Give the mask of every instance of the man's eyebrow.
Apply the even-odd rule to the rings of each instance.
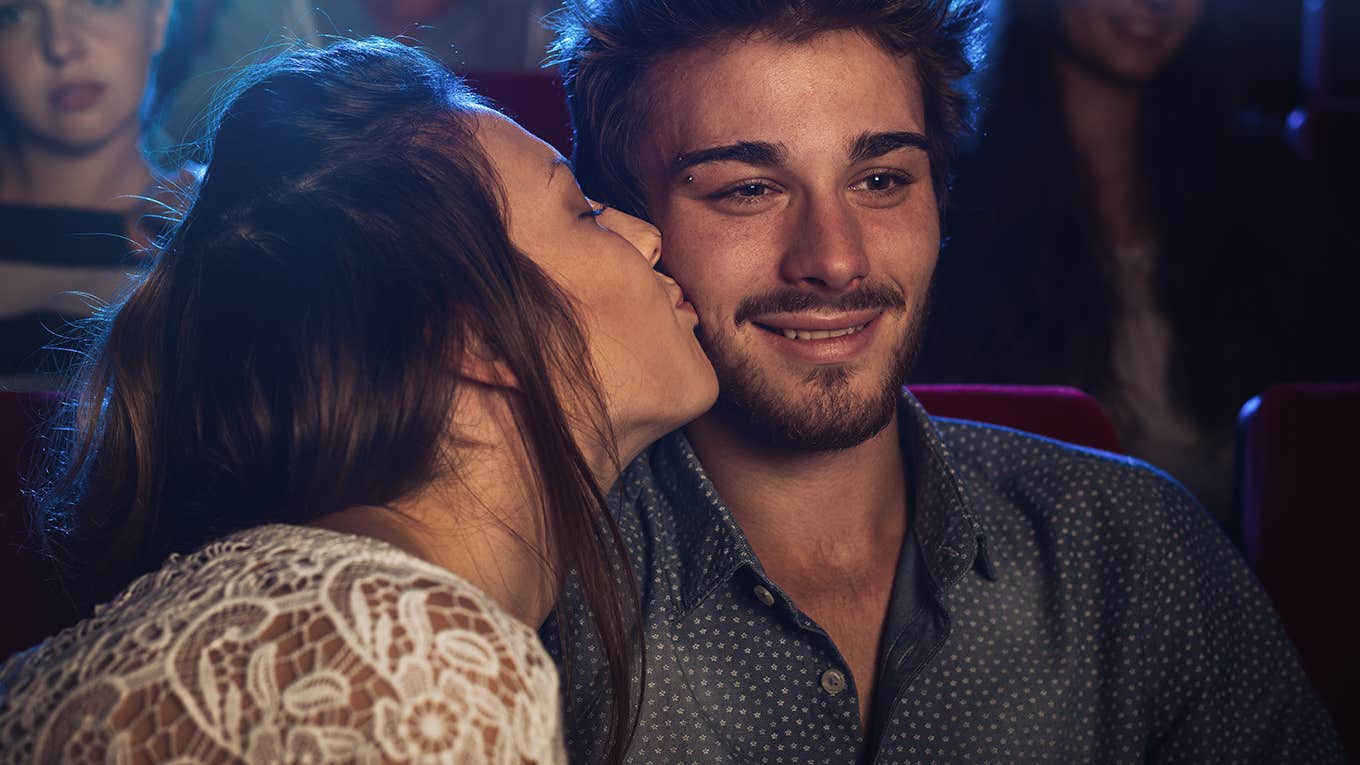
[[[556,156],[550,164],[547,175],[546,185],[550,185],[558,170],[563,167],[571,168],[570,162],[561,156]]]
[[[783,163],[787,154],[785,147],[781,144],[758,141],[742,141],[736,143],[702,149],[678,155],[671,164],[670,175],[674,176],[690,168],[704,163],[730,161],[761,167],[775,166]]]
[[[929,152],[929,144],[925,136],[919,133],[908,131],[895,131],[893,132],[867,132],[862,134],[853,142],[850,152],[851,163],[857,163],[873,159],[903,148],[914,148]]]

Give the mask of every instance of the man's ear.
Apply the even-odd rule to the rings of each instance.
[[[519,389],[519,382],[504,360],[495,355],[478,337],[468,341],[464,346],[459,372],[460,376],[487,386],[510,389]]]

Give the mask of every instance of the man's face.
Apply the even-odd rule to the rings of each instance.
[[[653,108],[639,157],[648,208],[665,239],[661,265],[682,285],[701,316],[700,338],[718,373],[722,391],[716,413],[782,446],[807,449],[847,448],[869,438],[889,423],[920,326],[941,236],[926,147],[923,100],[912,60],[894,57],[857,31],[836,31],[795,43],[759,36],[681,51],[662,60],[648,79]]]

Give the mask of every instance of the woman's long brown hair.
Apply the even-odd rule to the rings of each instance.
[[[612,717],[605,753],[620,762],[637,717],[630,672],[641,651],[636,619],[637,587],[616,526],[572,432],[562,401],[583,402],[601,443],[613,443],[594,373],[582,367],[586,344],[568,296],[510,243],[504,222],[503,193],[473,133],[474,95],[429,56],[389,41],[366,40],[295,51],[259,68],[242,83],[221,113],[205,178],[191,209],[161,250],[149,275],[104,318],[75,395],[53,434],[56,449],[36,495],[42,529],[70,574],[81,603],[100,603],[173,552],[187,552],[223,535],[265,523],[301,523],[352,506],[388,506],[449,470],[449,420],[457,392],[459,359],[471,337],[505,362],[520,384],[511,404],[527,451],[535,462],[547,529],[563,574],[574,573],[593,614],[609,665]]]

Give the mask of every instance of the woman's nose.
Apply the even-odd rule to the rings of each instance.
[[[84,51],[84,23],[69,9],[58,9],[44,14],[41,31],[42,35],[43,51],[50,63],[58,66],[80,56]]]
[[[630,242],[647,260],[650,265],[655,266],[661,257],[661,235],[658,229],[645,221],[612,208],[607,208],[600,216],[601,224]]]

